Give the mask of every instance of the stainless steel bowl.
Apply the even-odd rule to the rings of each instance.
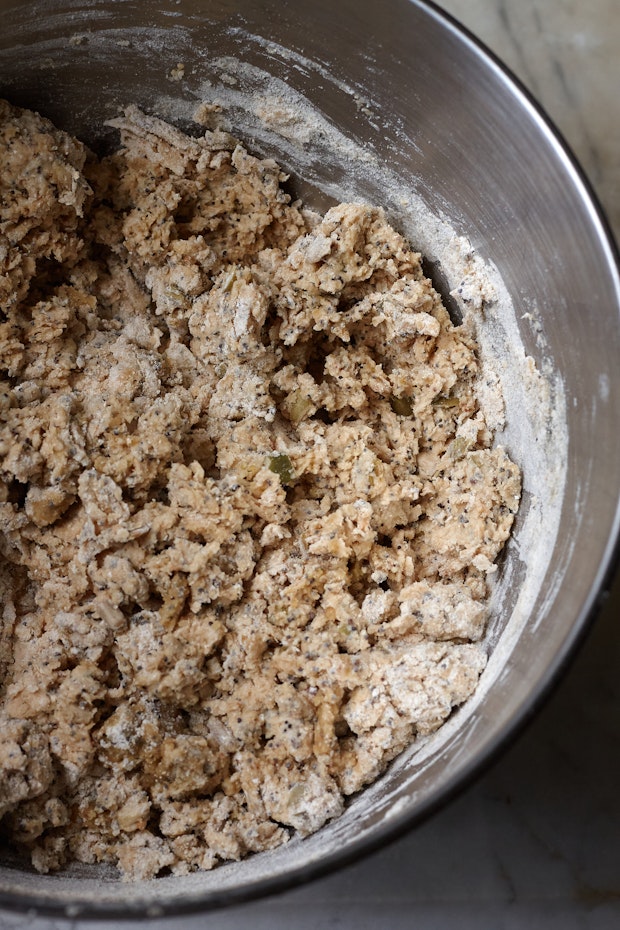
[[[384,843],[431,813],[487,761],[534,711],[572,653],[609,578],[619,526],[620,452],[620,287],[615,249],[595,201],[575,162],[535,104],[492,57],[445,15],[420,0],[288,0],[37,0],[0,0],[0,94],[20,105],[34,108],[96,147],[105,148],[112,139],[101,123],[131,101],[184,125],[198,100],[221,97],[230,105],[236,131],[255,149],[272,153],[291,171],[293,184],[310,204],[322,207],[337,193],[385,204],[392,219],[430,255],[440,286],[452,273],[441,235],[450,227],[469,238],[478,255],[496,270],[515,309],[510,325],[504,321],[501,300],[490,342],[504,351],[509,423],[530,403],[524,422],[505,434],[511,452],[523,466],[527,491],[515,534],[503,562],[488,640],[495,650],[479,692],[435,738],[403,755],[375,785],[355,799],[341,818],[305,840],[207,873],[129,885],[119,882],[113,870],[79,867],[57,876],[30,873],[7,851],[0,873],[0,899],[4,906],[76,915],[182,913],[237,902],[309,879]],[[549,384],[555,415],[544,420],[523,385],[527,368],[519,351],[519,339]],[[313,119],[295,123],[303,98],[312,107]],[[566,426],[566,443],[548,433]],[[427,210],[426,226],[414,223]],[[538,533],[531,531],[538,506]]]

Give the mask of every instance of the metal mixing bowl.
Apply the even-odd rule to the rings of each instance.
[[[112,869],[76,867],[60,875],[34,875],[7,852],[0,874],[0,899],[5,906],[72,914],[178,913],[236,902],[311,878],[380,845],[431,813],[480,768],[533,712],[566,663],[608,581],[619,524],[620,454],[620,290],[616,255],[606,225],[576,164],[535,104],[488,53],[433,6],[414,0],[234,0],[0,0],[0,94],[18,105],[34,108],[97,148],[109,146],[112,134],[101,123],[131,101],[186,126],[193,103],[220,95],[231,104],[235,129],[253,148],[273,154],[292,172],[292,185],[313,205],[323,207],[339,192],[386,205],[391,218],[429,254],[439,286],[450,280],[449,262],[435,234],[450,226],[470,240],[480,257],[495,267],[515,308],[513,329],[500,322],[493,338],[506,346],[506,376],[523,374],[515,344],[517,334],[549,384],[557,416],[543,422],[531,408],[522,426],[506,433],[510,452],[524,468],[526,494],[514,537],[503,560],[488,642],[496,649],[477,697],[456,713],[442,733],[403,755],[375,785],[355,799],[341,818],[307,839],[211,872],[130,885],[121,883]],[[278,112],[276,89],[285,86],[308,100],[319,119],[300,131],[289,111]],[[421,204],[438,220],[417,231],[412,216]],[[529,518],[543,501],[539,535],[526,532]],[[519,414],[519,385],[507,395],[508,414]],[[323,134],[331,124],[344,134],[335,149]],[[548,433],[566,426],[566,443]],[[250,101],[263,99],[262,114]]]

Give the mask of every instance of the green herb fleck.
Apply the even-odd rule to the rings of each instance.
[[[287,485],[291,484],[294,478],[294,471],[292,463],[288,455],[281,453],[277,453],[269,456],[269,469],[273,472],[278,475],[282,484]]]
[[[222,283],[221,288],[224,293],[229,293],[232,291],[236,278],[236,267],[233,266],[232,270],[229,271],[226,276]]]
[[[390,398],[390,404],[393,412],[400,416],[409,417],[413,416],[413,409],[411,400],[408,396],[398,397],[392,395]]]
[[[459,401],[458,397],[446,395],[439,394],[433,399],[432,404],[433,406],[445,408],[451,408],[459,406]]]

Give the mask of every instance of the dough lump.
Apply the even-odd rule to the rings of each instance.
[[[253,157],[227,133],[213,130],[193,138],[133,107],[113,123],[120,132],[120,150],[101,160],[41,117],[1,102],[0,107],[0,539],[1,551],[0,811],[2,833],[44,873],[72,861],[116,863],[128,880],[209,868],[314,831],[342,811],[346,798],[374,780],[401,749],[437,728],[471,694],[485,665],[484,634],[490,573],[511,528],[520,493],[519,469],[493,441],[478,400],[479,367],[473,324],[454,326],[410,246],[387,222],[381,209],[358,203],[340,204],[320,217],[286,195],[277,163]]]

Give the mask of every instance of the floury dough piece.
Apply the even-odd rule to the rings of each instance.
[[[471,694],[485,665],[484,633],[488,576],[511,528],[520,493],[519,470],[493,441],[478,401],[480,373],[472,324],[455,327],[421,268],[420,259],[376,207],[344,203],[320,217],[293,203],[280,186],[285,177],[273,161],[255,159],[224,132],[192,138],[132,107],[117,121],[122,148],[101,161],[39,116],[0,104],[1,413],[0,430],[1,568],[0,812],[4,834],[46,872],[72,860],[117,862],[126,879],[151,878],[164,869],[180,874],[282,844],[294,832],[308,834],[342,811],[345,798],[367,785],[408,743],[436,729]]]

